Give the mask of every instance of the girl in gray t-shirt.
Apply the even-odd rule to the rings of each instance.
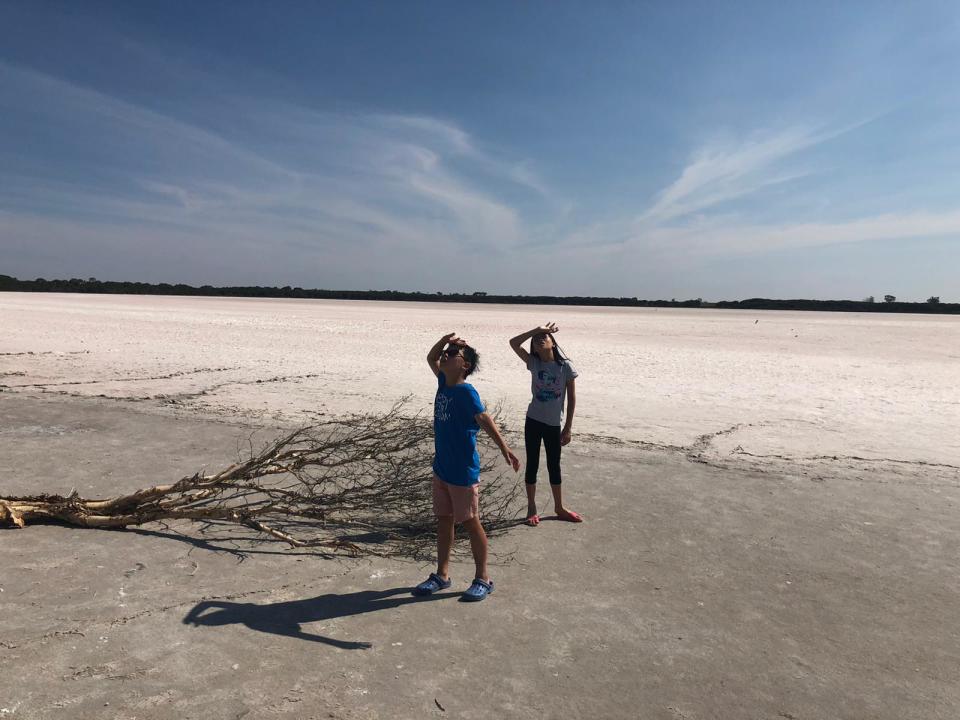
[[[525,363],[531,374],[532,399],[528,407],[524,430],[526,451],[526,470],[525,477],[528,505],[526,523],[535,527],[540,521],[535,500],[541,442],[546,450],[548,472],[557,518],[572,522],[582,522],[580,514],[564,507],[562,500],[560,459],[562,446],[570,443],[575,404],[575,379],[578,374],[568,359],[564,357],[552,336],[560,330],[555,323],[548,324],[523,333],[510,340],[511,348]],[[530,351],[526,350],[522,345],[527,339],[531,339]],[[566,398],[566,422],[563,416]]]

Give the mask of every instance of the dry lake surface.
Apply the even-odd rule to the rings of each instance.
[[[506,426],[520,427],[530,379],[507,345],[508,337],[550,320],[561,324],[558,339],[580,371],[575,441],[564,452],[566,495],[588,520],[580,526],[548,521],[536,529],[520,527],[495,540],[497,593],[479,606],[458,604],[454,595],[412,603],[406,592],[428,568],[400,560],[333,561],[219,530],[209,533],[186,524],[124,532],[83,531],[51,525],[0,532],[0,717],[295,718],[517,717],[683,718],[950,718],[960,717],[960,520],[960,318],[930,316],[20,294],[0,292],[0,495],[47,491],[107,496],[229,462],[253,430],[261,436],[320,417],[386,407],[409,394],[409,412],[429,411],[434,385],[423,356],[439,335],[457,330],[481,351],[483,368],[474,383],[489,406],[501,402]],[[469,562],[456,566],[457,591],[469,582]]]
[[[749,453],[804,458],[823,455],[960,464],[960,317],[886,314],[603,308],[117,296],[54,295],[7,293],[0,295],[0,383],[10,387],[85,396],[152,399],[203,413],[302,422],[321,414],[385,408],[404,395],[412,395],[410,410],[429,409],[435,385],[423,357],[439,335],[456,330],[481,351],[481,369],[473,381],[489,406],[502,401],[507,422],[520,423],[529,397],[529,375],[506,343],[511,336],[552,319],[560,324],[559,342],[579,370],[576,431],[637,442],[684,446],[715,432],[724,452],[739,447]]]

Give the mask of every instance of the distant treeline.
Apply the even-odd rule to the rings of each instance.
[[[394,301],[493,303],[516,304],[646,307],[800,310],[861,312],[890,312],[960,314],[960,303],[939,303],[939,298],[931,298],[924,303],[901,302],[887,299],[883,302],[844,300],[784,300],[755,298],[739,301],[704,302],[701,298],[686,300],[646,300],[630,297],[495,295],[484,292],[462,293],[434,293],[369,290],[365,291],[310,289],[289,286],[281,287],[241,286],[217,287],[206,285],[198,287],[182,284],[101,281],[94,278],[62,280],[22,280],[0,274],[0,291],[154,295],[365,300]]]

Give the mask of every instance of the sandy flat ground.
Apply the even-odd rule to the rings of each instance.
[[[563,461],[570,504],[588,518],[579,526],[549,520],[536,529],[519,526],[494,541],[496,593],[481,605],[459,604],[455,592],[422,602],[406,593],[430,568],[408,561],[334,560],[255,541],[236,530],[157,525],[122,533],[51,526],[0,531],[0,716],[31,718],[487,718],[491,717],[708,718],[957,718],[960,714],[960,581],[955,568],[960,549],[960,479],[953,428],[957,385],[937,387],[955,374],[954,322],[884,316],[875,330],[862,319],[759,314],[756,318],[635,315],[566,308],[570,354],[581,360],[587,409],[621,390],[619,421],[593,409]],[[265,438],[290,423],[387,401],[370,390],[371,347],[420,347],[434,335],[435,308],[410,309],[331,307],[153,298],[0,297],[4,331],[0,345],[0,442],[0,495],[43,491],[107,495],[228,463],[252,431]],[[523,405],[522,372],[498,368],[492,339],[528,324],[538,311],[494,308],[488,329],[489,365],[484,395]],[[692,368],[715,364],[723,354],[754,358],[753,402],[742,379],[714,388]],[[624,358],[618,347],[644,353],[659,378],[643,379],[643,362],[632,384],[604,384]],[[813,451],[804,433],[775,433],[789,416],[807,420],[837,447],[836,457]],[[765,324],[806,329],[817,342],[777,344],[748,335]],[[677,418],[646,403],[638,390],[672,389]],[[329,342],[338,332],[362,360],[333,363]],[[417,362],[387,363],[385,372],[427,373]],[[466,587],[471,568],[465,561],[455,568],[456,590]],[[776,377],[796,407],[778,407]],[[366,381],[350,386],[351,368],[364,370]],[[685,381],[664,379],[665,362]],[[322,330],[317,313],[337,316]],[[855,397],[859,411],[840,412]]]

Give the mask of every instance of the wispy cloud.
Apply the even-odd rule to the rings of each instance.
[[[688,219],[700,213],[714,210],[725,203],[749,197],[768,187],[793,181],[809,175],[814,171],[792,161],[803,160],[805,152],[866,125],[881,115],[875,114],[850,124],[831,127],[821,125],[788,127],[783,129],[758,130],[741,140],[715,140],[697,148],[677,179],[657,194],[652,205],[636,219],[637,226],[653,226]]]
[[[456,153],[469,154],[475,154],[476,150],[472,140],[466,132],[451,123],[442,121],[436,118],[421,116],[384,114],[371,116],[372,119],[380,123],[384,127],[420,131],[423,138],[429,142],[443,144]]]
[[[831,137],[824,134],[801,128],[792,128],[762,139],[733,144],[712,143],[698,150],[676,180],[658,194],[654,203],[638,219],[638,224],[657,224],[688,216],[728,201],[746,196],[772,184],[780,183],[797,175],[775,172],[778,162]]]
[[[535,170],[531,166],[529,162],[522,162],[508,167],[508,173],[510,178],[517,184],[528,188],[536,192],[544,198],[556,203],[560,202]]]
[[[470,135],[453,123],[422,116],[334,114],[278,103],[267,109],[232,99],[239,114],[234,121],[213,116],[206,128],[100,92],[32,71],[0,63],[0,93],[17,97],[20,108],[57,128],[57,118],[69,117],[87,129],[84,163],[104,171],[101,178],[78,181],[56,176],[28,178],[1,170],[0,207],[7,212],[4,231],[24,233],[31,222],[53,234],[59,226],[50,215],[69,219],[75,236],[82,227],[95,231],[137,223],[139,236],[162,234],[159,229],[174,227],[229,256],[233,245],[258,238],[265,246],[311,248],[327,259],[329,272],[336,273],[339,262],[356,271],[374,253],[387,268],[393,256],[401,265],[428,254],[439,258],[455,249],[500,251],[518,243],[525,231],[520,210],[483,188],[477,178],[498,177],[547,193],[521,159],[506,161],[478,149]],[[132,253],[138,241],[131,237],[129,249]],[[64,242],[52,234],[48,243]]]
[[[756,196],[771,187],[809,177],[827,169],[810,159],[809,151],[859,129],[881,116],[873,115],[854,123],[832,126],[792,127],[777,131],[756,132],[743,142],[713,142],[693,152],[691,161],[680,170],[678,178],[658,192],[648,208],[632,220],[615,220],[579,230],[567,236],[570,244],[584,246],[609,243],[663,256],[671,254],[710,256],[764,252],[803,247],[815,247],[862,241],[925,238],[960,233],[960,209],[948,208],[939,212],[907,208],[870,214],[834,222],[817,220],[795,213],[778,222],[757,222]],[[744,201],[737,212],[729,210],[732,201]]]
[[[703,255],[723,255],[765,252],[808,247],[816,247],[859,242],[938,237],[960,234],[960,210],[940,212],[917,212],[887,213],[862,217],[842,222],[798,222],[761,225],[750,223],[734,217],[717,218],[681,227],[664,227],[651,231],[640,243],[642,247],[672,252],[693,253]]]

